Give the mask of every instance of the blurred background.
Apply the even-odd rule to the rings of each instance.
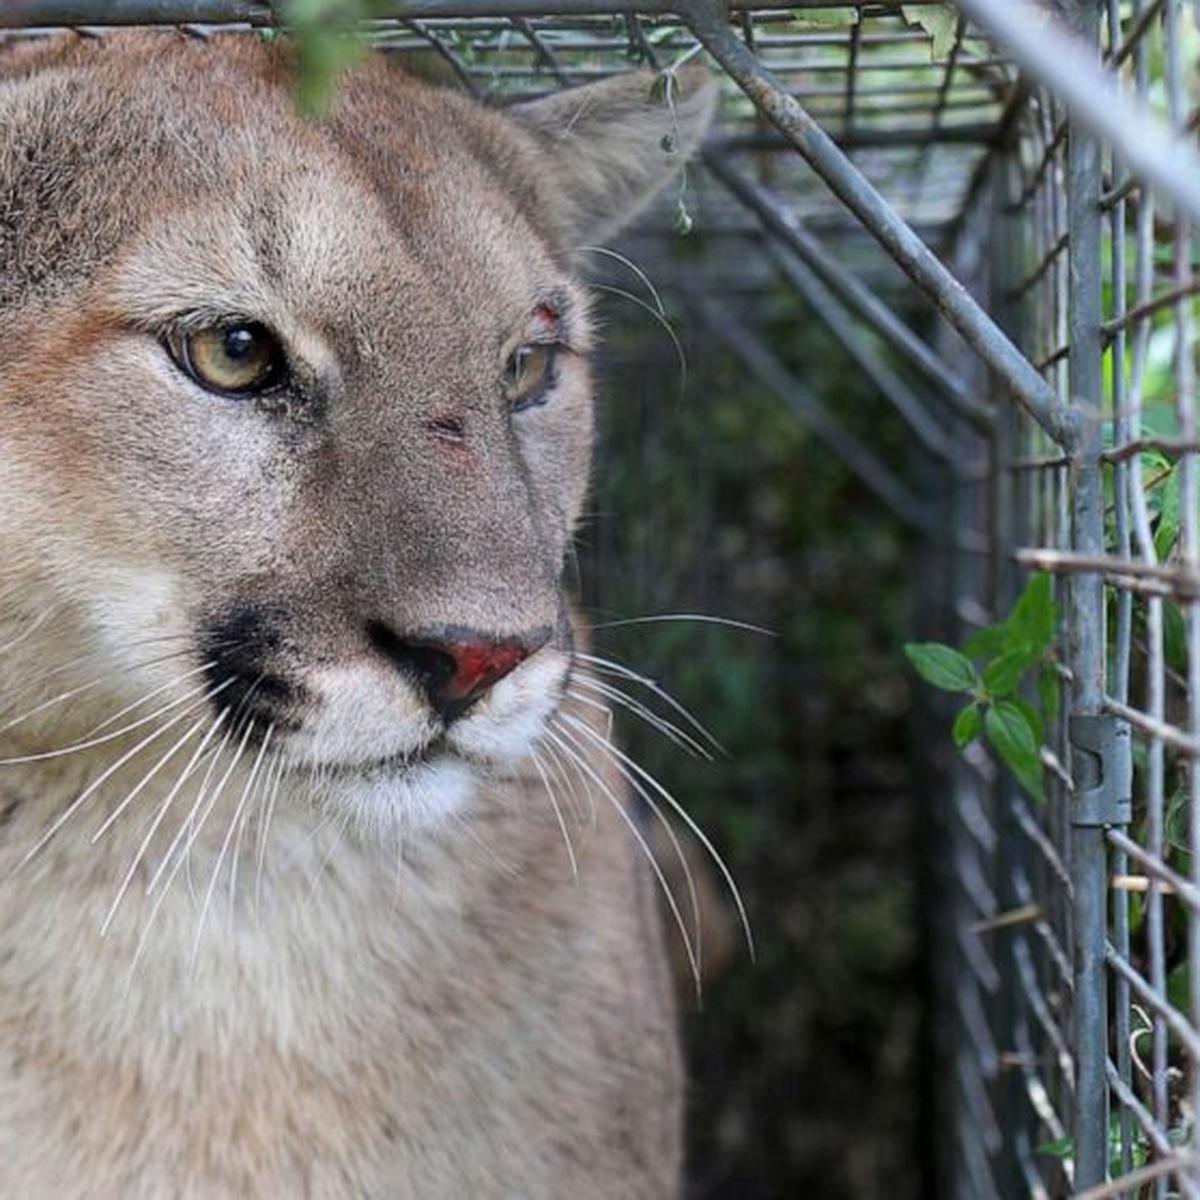
[[[701,720],[726,750],[708,761],[687,754],[630,712],[618,709],[619,734],[626,748],[686,805],[722,853],[745,899],[756,941],[757,962],[750,962],[724,882],[693,841],[693,864],[705,871],[706,954],[712,961],[699,1006],[682,967],[679,973],[691,1070],[689,1198],[906,1198],[929,1194],[923,1127],[924,951],[919,938],[921,803],[907,755],[910,684],[900,649],[911,627],[913,549],[904,530],[804,426],[776,393],[755,382],[652,269],[674,336],[640,304],[656,304],[632,271],[610,263],[634,299],[601,291],[600,428],[592,505],[580,538],[580,581],[586,612],[595,624],[595,651],[649,675]],[[792,293],[781,289],[755,301],[771,320],[758,328],[778,357],[898,468],[911,451],[903,427]],[[654,260],[695,257],[704,243],[703,221],[689,240],[662,231]],[[771,636],[698,619],[718,617],[763,627]],[[719,301],[734,318],[746,299],[726,292]]]

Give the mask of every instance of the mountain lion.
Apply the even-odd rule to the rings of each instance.
[[[578,644],[559,578],[587,485],[592,430],[589,303],[571,265],[643,207],[701,140],[715,103],[703,71],[679,73],[666,99],[643,72],[495,113],[372,59],[348,74],[321,118],[297,113],[288,47],[243,34],[203,40],[148,32],[10,45],[0,61],[0,697],[0,1195],[24,1200],[121,1197],[634,1198],[673,1195],[680,1152],[681,1078],[652,874],[605,719],[606,689]]]

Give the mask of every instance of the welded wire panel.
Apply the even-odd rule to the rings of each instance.
[[[780,287],[831,297],[861,329],[852,349],[889,359],[881,385],[926,424],[920,440],[942,454],[944,525],[924,531],[948,546],[956,614],[965,632],[1003,619],[1021,587],[1014,561],[1054,574],[1062,632],[1047,674],[1045,707],[1044,798],[1032,798],[976,746],[950,768],[937,811],[937,1049],[945,1192],[956,1197],[1059,1196],[1115,1179],[1105,1195],[1200,1195],[1194,1127],[1200,1096],[1200,919],[1200,484],[1195,403],[1196,240],[1191,229],[1066,109],[1063,96],[1020,75],[972,23],[940,5],[814,4],[785,8],[734,6],[719,24],[849,156],[855,185],[869,185],[975,289],[1036,369],[1037,421],[1016,416],[1012,370],[988,378],[964,343],[941,331],[934,351],[916,325],[929,317],[897,265],[735,83],[724,80],[720,122],[709,150],[636,235],[631,256],[654,278],[684,271],[718,297],[730,324],[765,321]],[[643,66],[669,74],[702,54],[695,23],[651,3],[639,15],[601,2],[561,3],[547,16],[520,2],[462,0],[455,9],[417,2],[369,26],[374,44],[491,103],[511,103]],[[1199,125],[1197,9],[1181,0],[1064,0],[1057,4],[1128,94],[1192,139]],[[56,13],[93,37],[138,13],[201,38],[230,27],[256,37],[275,20],[271,7],[239,0],[22,3],[0,15]],[[1134,738],[1133,813],[1095,814],[1123,742],[1088,743],[1129,727]],[[1099,718],[1088,735],[1071,717]],[[4,36],[43,36],[51,31],[21,28]]]
[[[730,19],[738,35],[855,159],[856,165],[924,238],[937,243],[960,217],[976,167],[996,133],[1014,84],[1014,71],[963,22],[946,21],[935,4],[910,5],[907,21],[896,4],[848,3],[815,6],[806,2],[794,10],[741,7]],[[641,67],[668,71],[698,57],[699,47],[685,19],[659,11],[639,14],[614,4],[607,14],[598,2],[569,15],[507,15],[504,1],[464,6],[480,15],[424,16],[438,5],[411,5],[414,16],[367,22],[368,35],[379,48],[421,64],[421,70],[494,104],[513,103]],[[758,163],[796,215],[824,223],[831,242],[845,236],[856,267],[877,272],[886,256],[863,240],[860,226],[832,204],[827,190],[765,125],[741,90],[726,80],[716,140],[720,153]],[[184,26],[195,37],[235,29],[256,37],[269,32],[274,16],[267,6],[242,3],[89,3],[42,5],[43,12],[67,10],[81,18],[73,26],[87,36],[104,36],[109,20],[127,24],[140,9],[166,24],[176,6],[182,19],[196,11],[208,21]],[[663,226],[700,224],[701,233],[746,225],[744,210],[696,171],[688,172],[692,195],[663,209]],[[11,28],[0,37],[46,36],[57,30]],[[906,296],[906,286],[897,274],[886,278],[897,293]],[[24,9],[36,17],[36,1]]]
[[[1070,517],[1072,480],[1058,448],[1030,426],[1020,450],[1042,479],[1030,496],[1033,523],[1024,562],[1057,572],[1067,643],[1079,636],[1069,595],[1086,571],[1101,570],[1104,580],[1105,710],[1131,726],[1134,740],[1134,804],[1129,825],[1109,824],[1107,850],[1106,1015],[1107,1087],[1090,1105],[1103,1138],[1103,1168],[1114,1195],[1193,1196],[1200,1185],[1193,1150],[1200,1011],[1192,962],[1197,946],[1196,829],[1200,628],[1196,605],[1197,529],[1193,238],[1187,224],[1146,190],[1105,147],[1095,188],[1104,220],[1098,258],[1084,241],[1073,201],[1080,185],[1068,158],[1072,126],[1053,95],[1034,88],[1022,122],[1010,186],[1009,211],[1021,234],[1020,266],[1008,298],[1020,314],[1023,346],[1066,404],[1080,401],[1079,309],[1091,277],[1102,287],[1097,344],[1085,349],[1104,366],[1102,389],[1083,412],[1103,430],[1103,553],[1082,555]],[[1192,12],[1179,3],[1110,1],[1106,6],[1105,61],[1125,87],[1181,130],[1195,128],[1197,31]],[[1071,886],[1078,886],[1080,751],[1061,728],[1050,751],[1075,769],[1049,775],[1051,794],[1037,824],[1066,865]],[[1069,1175],[1076,1165],[1079,1109],[1065,1074],[1047,1089],[1040,1173],[1052,1187],[1046,1157]],[[1081,935],[1060,875],[1042,871],[1033,891],[1059,942],[1074,950]],[[1059,970],[1048,944],[1032,944],[1037,976],[1023,981],[1030,1012],[1039,1012]],[[1058,991],[1058,1017],[1078,1044],[1079,1022],[1096,1019],[1074,996]],[[1052,1061],[1061,1050],[1045,1023],[1034,1034],[1040,1060]]]

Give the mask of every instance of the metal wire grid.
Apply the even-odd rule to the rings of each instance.
[[[1015,308],[1023,346],[1064,403],[1079,403],[1098,464],[1089,483],[1045,433],[1026,421],[1012,441],[1010,462],[1032,522],[1021,561],[1063,573],[1069,661],[1077,698],[1091,692],[1091,729],[1058,729],[1057,752],[1070,769],[1054,764],[1048,808],[1039,823],[1019,793],[1004,798],[1026,843],[1011,864],[1006,905],[1037,910],[1029,929],[1009,934],[1007,951],[1016,960],[1031,1038],[1018,1028],[1027,1095],[1050,1141],[1061,1137],[1062,1169],[1079,1186],[1127,1175],[1106,1194],[1195,1196],[1199,1180],[1193,1149],[1200,995],[1188,967],[1197,949],[1194,807],[1196,798],[1198,620],[1190,582],[1197,546],[1194,377],[1194,279],[1189,221],[1170,208],[1156,212],[1153,195],[1131,178],[1118,155],[1068,125],[1053,93],[1033,93],[1015,152],[1006,167],[1000,204],[1011,236],[1025,245],[1011,256],[1006,298]],[[1162,109],[1174,128],[1186,133],[1196,122],[1184,74],[1185,14],[1178,4],[1109,2],[1104,13],[1109,64],[1129,89]],[[1122,773],[1128,727],[1137,741],[1137,801],[1131,813],[1112,781]],[[1101,14],[1098,6],[1077,13],[1080,36],[1099,39]],[[1023,1155],[1019,1165],[1028,1187],[1054,1173]],[[1098,561],[1103,563],[1104,600],[1086,591]],[[1174,622],[1178,659],[1168,658],[1168,622]],[[1178,500],[1178,536],[1169,533]]]
[[[1021,0],[964,0],[943,53],[891,3],[792,3],[787,9],[722,11],[707,0],[645,0],[634,15],[597,0],[418,0],[393,5],[371,34],[390,53],[433,52],[464,86],[483,98],[522,99],[641,64],[667,70],[704,48],[727,73],[721,128],[687,185],[631,244],[650,274],[683,282],[689,309],[795,410],[898,516],[921,529],[945,576],[960,627],[1005,613],[1019,583],[1013,561],[1059,573],[1068,704],[1047,750],[1049,802],[1039,809],[981,754],[944,763],[938,925],[944,1194],[961,1197],[1067,1194],[1193,1196],[1200,1192],[1193,1128],[1200,1096],[1200,974],[1185,969],[1200,949],[1200,826],[1192,819],[1200,778],[1200,511],[1197,506],[1193,241],[1187,217],[1200,217],[1200,161],[1185,141],[1164,142],[1145,115],[1115,98],[1080,47],[1105,45],[1105,72],[1184,137],[1195,135],[1196,11],[1182,0],[1062,0],[1075,40],[1068,44]],[[922,466],[903,476],[842,427],[828,403],[787,372],[753,329],[780,283],[798,292],[911,428]],[[175,24],[202,38],[215,26],[252,29],[276,21],[272,6],[247,0],[8,0],[0,24],[25,38],[64,24],[99,37],[107,24]],[[946,318],[933,341],[916,333],[911,278]],[[698,227],[702,252],[675,253],[665,236],[683,208]],[[838,8],[842,27],[814,27],[813,17]],[[1137,759],[1133,810],[1122,773]]]

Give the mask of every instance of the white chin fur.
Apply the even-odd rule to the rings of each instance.
[[[395,836],[396,831],[414,832],[438,827],[468,807],[476,788],[476,776],[469,764],[459,759],[444,757],[402,768],[334,778],[313,784],[321,793],[319,798],[327,807],[347,810],[364,835],[384,839]]]

